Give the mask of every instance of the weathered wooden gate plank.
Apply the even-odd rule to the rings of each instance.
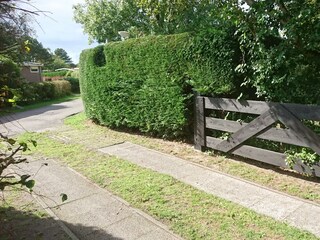
[[[273,141],[285,143],[294,145],[298,146],[309,147],[304,141],[304,139],[302,139],[294,134],[294,132],[290,129],[271,128],[255,137],[257,137],[258,138]],[[237,131],[248,124],[248,123],[234,121],[221,119],[218,118],[206,117],[206,128],[210,129],[223,131],[230,132],[232,133]]]
[[[273,165],[280,166],[284,168],[288,168],[285,162],[286,156],[285,154],[275,152],[258,148],[245,145],[242,145],[237,149],[232,152],[232,154],[241,156],[247,158],[253,159],[266,163]],[[207,146],[214,149],[217,149],[216,146],[222,143],[224,140],[216,138],[210,137],[208,136],[206,140],[207,140]]]
[[[215,149],[225,152],[229,152],[236,148],[237,147],[242,143],[250,138],[255,136],[264,130],[267,129],[274,123],[278,120],[276,116],[274,115],[272,111],[268,110],[268,111],[262,114],[246,125],[234,133],[226,140],[225,140],[216,146]]]
[[[231,152],[236,155],[256,160],[285,168],[288,168],[285,162],[286,154],[248,146],[243,144],[246,140],[252,137],[281,142],[310,148],[320,155],[320,136],[304,125],[301,121],[302,119],[320,121],[320,106],[296,104],[285,104],[268,102],[252,101],[247,101],[231,99],[222,99],[202,97],[200,104],[202,109],[197,117],[197,121],[200,121],[199,129],[195,131],[198,134],[202,134],[199,143],[204,145],[198,146],[198,150],[206,146],[218,150],[226,152]],[[231,111],[259,115],[261,115],[250,123],[240,123],[232,121],[206,117],[205,114],[205,109],[210,109],[224,111]],[[293,167],[294,170],[303,173],[312,174],[320,177],[320,164],[315,165],[311,168],[298,160]],[[231,137],[227,141],[206,136],[206,128],[217,130],[226,131],[233,133]],[[289,129],[282,129],[272,128],[271,125],[277,121],[282,122]]]
[[[210,109],[228,111],[239,112],[243,113],[256,114],[258,115],[269,110],[269,106],[268,103],[259,101],[251,101],[239,100],[223,98],[213,98],[205,97],[205,107],[206,109]]]
[[[222,98],[213,98],[205,97],[205,108],[208,109],[228,111],[255,114],[259,115],[267,111],[270,107],[279,105],[279,103],[272,102],[268,102],[245,100],[241,100]],[[320,106],[311,105],[307,105],[287,103],[281,104],[290,111],[295,113],[296,117],[300,119],[312,120],[319,121],[320,119]]]
[[[205,105],[204,98],[202,97],[196,97],[195,105],[196,111],[196,117],[195,115],[196,120],[194,132],[194,134],[195,148],[199,150],[203,150],[201,149],[206,145],[205,132]]]
[[[235,150],[234,150],[232,154],[247,158],[252,159],[272,165],[281,167],[287,169],[289,168],[286,163],[285,161],[286,159],[286,155],[281,153],[276,152],[258,148],[250,146],[244,145],[242,145],[242,146]],[[293,170],[294,170],[301,173],[306,174],[312,175],[320,177],[320,166],[315,165],[312,169],[300,161],[296,161],[298,162],[293,166]],[[206,139],[208,148],[209,147],[215,149],[215,146],[221,143],[224,140],[211,137],[208,136]]]

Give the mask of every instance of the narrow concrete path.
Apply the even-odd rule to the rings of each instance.
[[[28,164],[24,163],[15,168],[15,171],[21,174],[28,174],[32,175],[36,182],[34,192],[36,196],[51,215],[53,215],[65,229],[69,235],[73,240],[80,239],[87,239],[102,240],[109,239],[116,240],[120,239],[131,240],[148,240],[160,239],[173,240],[182,239],[172,233],[162,224],[141,211],[131,207],[128,203],[109,192],[92,183],[84,177],[73,170],[50,159],[33,161],[31,159]],[[60,194],[65,192],[68,196],[68,200],[62,204]]]
[[[306,230],[320,237],[320,205],[297,198],[245,181],[236,178],[184,160],[179,158],[152,150],[127,142],[120,144],[111,146],[100,149],[101,152],[127,160],[135,164],[166,174],[206,192],[231,201],[253,210],[258,213],[266,215],[278,220],[286,222],[291,225],[301,229]]]
[[[41,131],[50,130],[55,128],[63,123],[63,119],[69,116],[83,111],[83,105],[81,99],[76,99],[78,100],[69,101],[48,106],[36,109],[18,113],[15,113],[3,116],[2,117],[0,113],[0,133],[5,135],[12,136],[28,131],[35,131],[33,132]]]

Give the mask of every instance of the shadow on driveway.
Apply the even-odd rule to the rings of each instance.
[[[59,221],[65,225],[80,239],[94,239],[100,240],[104,239],[109,240],[121,240],[121,238],[114,237],[103,230],[95,227],[85,226],[78,224],[73,224],[58,220],[56,220],[51,217],[41,217],[34,214],[30,210],[22,211],[18,210],[13,207],[5,208],[0,206],[0,239],[7,240],[14,240],[18,239],[31,240],[37,239],[42,240],[65,240],[70,239],[69,237],[62,228],[59,224]]]
[[[55,104],[53,105],[47,106],[36,109],[30,110],[24,112],[14,113],[10,113],[0,112],[0,124],[4,124],[9,122],[16,121],[20,119],[28,117],[33,116],[39,115],[45,113],[49,111],[54,111],[63,109],[67,108],[67,106],[59,104]]]

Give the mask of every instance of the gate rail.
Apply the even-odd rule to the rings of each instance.
[[[206,147],[220,151],[260,161],[266,163],[284,168],[289,168],[286,163],[286,154],[247,145],[244,143],[249,139],[255,137],[261,139],[285,143],[298,146],[306,147],[312,149],[316,154],[320,155],[320,136],[301,122],[301,120],[307,120],[320,121],[320,106],[285,103],[281,103],[257,101],[250,101],[222,98],[213,98],[198,96],[196,98],[195,132],[194,137],[195,149],[202,150]],[[206,116],[209,110],[214,111],[235,112],[260,115],[252,121],[247,123]],[[311,168],[298,160],[292,168],[301,173],[305,173],[320,176],[320,165],[315,165]],[[208,129],[222,131],[231,133],[231,135],[225,140],[207,135]],[[273,126],[280,121],[287,128],[278,128]]]

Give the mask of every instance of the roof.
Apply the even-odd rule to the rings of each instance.
[[[43,64],[34,62],[23,62],[23,64],[21,65],[25,66],[34,67],[43,66]]]

